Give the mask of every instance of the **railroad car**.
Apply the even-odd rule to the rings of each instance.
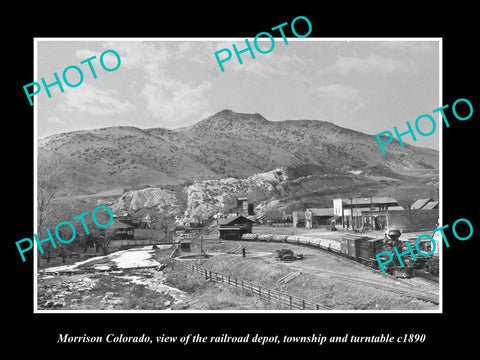
[[[417,253],[415,245],[416,238],[410,237],[399,239],[401,233],[397,230],[391,230],[388,237],[376,239],[361,235],[353,234],[341,234],[338,239],[312,238],[301,236],[271,235],[267,234],[256,235],[252,234],[244,234],[242,240],[251,240],[281,242],[310,246],[328,251],[350,259],[365,265],[374,269],[379,269],[378,263],[376,255],[386,251],[393,251],[391,246],[397,246],[398,251],[404,252],[409,249],[405,243],[409,242],[415,253]],[[394,275],[403,276],[410,276],[412,273],[412,268],[422,268],[433,274],[438,274],[438,256],[425,257],[418,254],[416,263],[408,256],[403,257],[403,261],[406,267],[400,267],[400,265],[392,262],[388,267],[388,272]],[[429,253],[431,250],[431,243],[429,239],[419,240],[418,247],[424,253]],[[384,257],[384,261],[389,260]]]
[[[352,234],[345,234],[340,236],[340,251],[342,255],[349,258],[358,261],[359,257],[360,259],[362,241],[369,238]]]
[[[359,261],[364,264],[373,268],[378,269],[378,262],[375,255],[384,251],[384,243],[383,239],[375,239],[363,238],[360,244],[360,254]]]

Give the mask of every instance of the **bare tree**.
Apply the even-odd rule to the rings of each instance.
[[[58,187],[60,163],[58,159],[50,158],[46,154],[38,157],[37,184],[37,222],[38,228],[43,229],[44,226],[53,201],[58,193],[59,187]]]

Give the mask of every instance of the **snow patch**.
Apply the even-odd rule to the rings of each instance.
[[[105,256],[99,256],[73,264],[47,268],[39,272],[44,273],[71,272],[81,271],[91,266],[96,270],[107,271],[113,267],[120,269],[131,268],[137,268],[159,266],[161,264],[153,258],[155,254],[155,250],[151,249],[151,245],[139,248],[118,251]],[[167,249],[171,247],[171,245],[156,245],[160,249]]]
[[[349,170],[348,172],[353,174],[358,175],[362,173],[364,171],[358,170]]]

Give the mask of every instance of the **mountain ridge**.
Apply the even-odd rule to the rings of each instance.
[[[38,141],[40,159],[39,166],[47,166],[49,157],[55,155],[67,170],[61,173],[67,184],[64,193],[97,192],[113,186],[124,187],[146,184],[178,184],[207,178],[216,179],[227,177],[246,178],[256,173],[269,171],[281,167],[294,168],[300,166],[334,174],[360,170],[378,176],[400,179],[407,173],[416,170],[421,171],[438,168],[439,154],[436,150],[408,145],[401,147],[396,140],[392,142],[386,155],[382,155],[374,136],[342,127],[324,120],[295,120],[269,121],[259,113],[247,114],[225,109],[192,125],[178,129],[154,128],[143,129],[132,126],[118,126],[87,130],[81,130],[51,135]],[[75,184],[75,176],[82,179],[81,183]]]

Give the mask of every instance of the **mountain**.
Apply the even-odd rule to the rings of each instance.
[[[285,186],[290,188],[289,193],[300,198],[310,192],[325,190],[332,186],[339,188],[351,186],[366,186],[364,190],[387,191],[385,187],[377,184],[419,184],[426,187],[438,187],[439,151],[407,145],[402,148],[396,140],[388,145],[387,155],[382,155],[375,136],[340,127],[330,122],[315,120],[302,120],[270,121],[259,114],[236,113],[230,110],[223,110],[191,126],[173,130],[161,128],[142,129],[122,126],[70,132],[50,136],[38,142],[39,168],[48,167],[50,162],[55,162],[61,184],[57,185],[62,194],[92,194],[112,188],[138,187],[144,184],[154,185],[181,184],[210,179],[235,178],[242,179],[279,168],[284,168],[290,180]]]

